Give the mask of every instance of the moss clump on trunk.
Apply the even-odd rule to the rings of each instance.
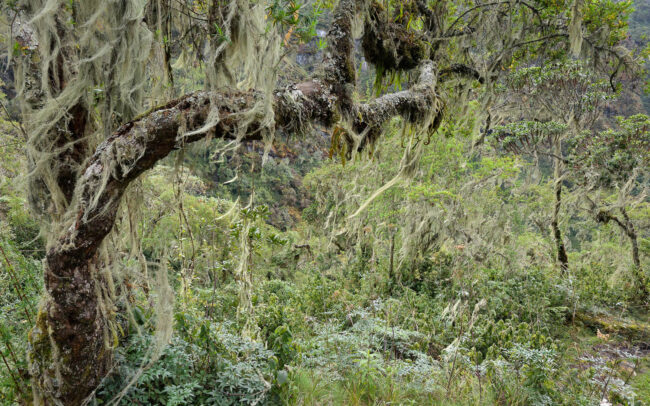
[[[403,25],[392,21],[391,17],[378,2],[372,2],[369,11],[369,17],[365,21],[362,45],[365,58],[376,67],[378,71],[386,72],[397,71],[407,71],[417,67],[419,63],[427,57],[428,48],[422,34],[407,28]]]

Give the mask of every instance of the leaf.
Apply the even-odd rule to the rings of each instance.
[[[277,381],[279,385],[284,385],[288,380],[288,372],[285,370],[279,370],[277,374]]]

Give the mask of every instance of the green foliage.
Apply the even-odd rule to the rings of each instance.
[[[612,45],[617,43],[626,38],[628,29],[628,19],[633,9],[633,1],[592,0],[586,2],[586,6],[584,12],[584,20],[587,30],[593,33],[606,27],[608,35],[608,44]]]
[[[519,109],[523,115],[533,116],[537,121],[559,121],[565,125],[573,125],[582,128],[588,126],[599,116],[604,104],[609,100],[613,99],[614,95],[609,83],[591,67],[585,62],[578,60],[560,60],[553,63],[546,63],[540,66],[534,66],[516,69],[509,74],[506,81],[506,87],[515,92],[515,104],[520,104]],[[525,105],[526,109],[520,107]]]
[[[217,158],[203,145],[168,159],[133,186],[118,219],[119,238],[136,256],[116,255],[116,268],[133,271],[134,280],[116,280],[116,290],[129,292],[120,313],[119,344],[113,368],[92,402],[149,405],[367,405],[371,404],[438,405],[592,405],[605,397],[625,405],[648,396],[648,364],[641,362],[637,374],[626,382],[626,356],[612,356],[599,349],[635,345],[614,331],[593,331],[575,315],[596,311],[645,323],[647,305],[634,301],[634,285],[627,276],[628,256],[624,236],[610,225],[603,227],[584,215],[577,190],[580,177],[597,176],[606,204],[619,204],[613,190],[637,172],[630,194],[640,200],[629,207],[630,220],[638,225],[641,257],[645,267],[650,253],[647,197],[648,117],[640,115],[619,119],[618,128],[569,136],[576,119],[590,121],[611,96],[610,85],[583,63],[567,60],[566,35],[556,27],[571,18],[569,0],[537,0],[530,3],[434,2],[447,36],[439,44],[421,41],[426,20],[416,14],[416,1],[376,3],[396,33],[409,35],[413,64],[425,54],[438,55],[441,70],[457,59],[511,74],[502,84],[474,80],[466,88],[453,79],[436,87],[451,109],[435,134],[422,134],[399,120],[387,124],[370,157],[342,155],[324,162],[327,141],[338,152],[343,133],[275,144],[264,166],[261,145],[245,146]],[[0,244],[7,254],[0,257],[0,350],[10,368],[0,368],[0,402],[9,404],[29,397],[25,339],[40,295],[43,248],[37,224],[27,210],[20,175],[25,172],[20,124],[0,118]],[[566,141],[571,173],[563,178],[568,204],[560,223],[567,236],[571,266],[563,275],[553,265],[553,241],[548,228],[554,193],[547,159],[534,154],[548,153],[554,140]],[[311,42],[333,3],[274,0],[265,9],[267,27],[281,29],[287,46]],[[630,1],[589,0],[583,4],[584,34],[602,37],[602,44],[612,45],[625,38]],[[156,313],[149,294],[147,269],[164,264],[175,298],[172,335],[157,358]],[[488,143],[481,145],[481,91],[489,86],[523,93],[513,103],[522,106],[486,134]],[[405,86],[415,78],[400,70],[377,65],[378,93]],[[202,88],[206,79],[200,68],[176,64],[176,91]],[[220,24],[208,27],[217,46],[237,41]],[[507,29],[520,34],[508,55],[495,49]],[[416,143],[418,164],[401,173],[406,144]],[[397,181],[354,216],[371,195],[398,175]],[[207,2],[187,4],[186,11],[206,17]],[[548,20],[542,43],[531,25]],[[240,312],[243,290],[250,297],[251,312]],[[244,286],[238,273],[243,262],[251,282]],[[508,16],[508,21],[487,28],[499,16]],[[523,117],[521,110],[538,112],[539,117]],[[453,109],[455,98],[463,100],[464,109]],[[209,150],[225,146],[215,140]],[[531,67],[529,60],[548,62]],[[500,148],[516,154],[500,155]]]
[[[617,116],[618,128],[594,133],[585,132],[571,142],[569,146],[573,154],[571,158],[573,166],[580,177],[584,177],[583,181],[596,183],[594,186],[611,187],[617,184],[621,186],[633,176],[643,176],[638,171],[643,171],[650,166],[650,120],[647,115],[639,114],[626,118]]]
[[[545,181],[531,185],[523,181],[533,169],[512,157],[497,156],[489,147],[467,163],[463,161],[472,140],[464,137],[442,137],[432,140],[413,179],[387,191],[370,205],[356,236],[337,237],[342,250],[329,243],[327,211],[336,210],[347,226],[353,227],[345,216],[359,204],[340,205],[341,192],[367,193],[393,174],[400,158],[401,138],[395,134],[376,150],[374,161],[354,160],[344,167],[330,162],[305,177],[305,183],[320,190],[300,227],[283,233],[263,223],[270,213],[264,205],[253,205],[223,218],[233,203],[208,196],[209,186],[184,169],[158,168],[137,187],[148,207],[139,217],[143,249],[149,260],[167,258],[177,299],[174,315],[174,335],[157,360],[149,365],[153,341],[151,304],[134,293],[133,319],[121,338],[113,372],[97,393],[96,404],[107,404],[133,379],[119,404],[209,405],[266,404],[426,404],[441,405],[492,404],[591,404],[598,401],[608,369],[583,367],[584,350],[573,347],[573,334],[592,334],[571,324],[574,313],[596,308],[621,312],[634,308],[626,281],[617,279],[616,260],[624,254],[615,234],[599,233],[573,251],[571,275],[565,278],[550,266],[549,237],[538,230],[529,214],[543,212],[553,192]],[[239,253],[239,238],[245,229],[252,244],[252,314],[249,319],[238,314],[240,288],[233,274]],[[401,257],[409,220],[419,216],[434,225],[438,241]],[[2,311],[8,328],[2,339],[22,354],[26,324],[19,321],[24,304],[14,296]],[[5,245],[35,306],[40,262],[22,255],[13,241]],[[628,384],[611,384],[606,392],[623,400],[644,392],[642,379]],[[21,394],[9,376],[2,376],[3,396],[10,400]],[[395,234],[394,275],[388,274],[390,237]],[[23,202],[15,200],[15,225],[26,215]],[[254,319],[256,335],[245,339],[240,333]],[[591,233],[596,226],[584,219],[573,223]],[[295,241],[310,243],[311,254],[293,248]],[[356,171],[365,183],[355,183],[344,180]],[[467,128],[444,126],[442,132],[463,133]],[[480,240],[491,234],[499,244],[488,245]],[[633,219],[645,219],[645,211],[632,212]],[[641,118],[630,121],[627,128],[637,128]],[[26,368],[24,358],[18,360],[16,371]],[[482,228],[486,223],[507,233]],[[472,240],[454,231],[463,228]]]
[[[566,133],[567,129],[566,125],[552,121],[547,122],[531,121],[520,121],[495,127],[490,134],[490,140],[496,147],[500,147],[509,152],[514,153],[532,153],[541,149],[548,149],[552,148],[552,140]]]
[[[265,349],[259,344],[238,337],[228,332],[223,327],[215,326],[208,331],[202,327],[191,336],[185,335],[175,338],[165,349],[160,359],[137,376],[141,362],[146,361],[149,344],[146,338],[134,337],[125,349],[118,354],[118,360],[120,367],[103,386],[97,397],[109,402],[132,376],[137,377],[137,381],[126,394],[119,404],[148,404],[181,405],[197,404],[224,405],[255,404],[265,397],[270,388],[270,383],[275,371],[269,362],[273,353]]]
[[[27,210],[27,204],[19,177],[26,167],[22,153],[22,135],[19,123],[13,121],[4,114],[6,110],[0,110],[0,308],[0,385],[0,402],[4,404],[13,404],[20,401],[28,402],[31,394],[28,382],[28,368],[26,356],[27,344],[25,339],[35,320],[40,293],[42,289],[41,259],[44,251],[43,243],[39,236],[39,227]],[[0,102],[5,107],[5,96],[0,92]]]
[[[28,372],[28,366],[26,357],[27,343],[25,339],[35,320],[42,283],[40,261],[23,254],[16,243],[3,237],[0,241],[0,291],[2,295],[0,299],[0,353],[2,357],[0,361],[0,401],[5,404],[11,404],[22,399],[27,402],[30,397],[30,388],[27,384]],[[0,228],[4,225],[0,216]]]
[[[291,29],[291,33],[295,34],[299,41],[306,43],[316,36],[316,27],[319,21],[319,18],[324,11],[321,2],[308,2],[303,4],[299,1],[289,0],[275,0],[267,6],[267,10],[270,22]]]

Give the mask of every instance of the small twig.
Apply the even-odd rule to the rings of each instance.
[[[15,128],[20,132],[22,133],[25,139],[25,141],[27,141],[29,137],[26,131],[22,126],[22,124],[16,124],[12,119],[11,121],[10,113],[2,101],[0,101],[0,108],[1,106],[7,116],[8,120],[7,121]]]
[[[3,352],[1,351],[0,350],[0,354],[9,374],[14,382],[16,388],[21,395],[22,397],[26,397],[24,392],[23,392],[21,387],[19,383],[11,369]]]
[[[629,381],[631,378],[635,373],[639,364],[640,357],[638,356],[636,356],[634,364],[634,366],[624,381],[624,385],[626,385],[630,382]]]

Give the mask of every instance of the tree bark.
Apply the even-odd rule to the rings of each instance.
[[[394,230],[391,234],[389,253],[389,283],[390,283],[389,287],[391,294],[396,284],[396,280],[394,272],[394,259],[395,237],[395,233]]]
[[[551,225],[556,246],[556,250],[557,260],[560,266],[562,273],[566,273],[568,269],[568,258],[563,240],[561,231],[559,227],[559,215],[561,206],[563,162],[559,158],[561,155],[561,141],[556,139],[554,143],[554,152],[555,156],[554,161],[554,195],[555,199],[554,208]]]
[[[625,208],[621,207],[620,211],[623,216],[625,222],[624,230],[630,240],[633,263],[633,272],[639,286],[640,292],[640,298],[643,300],[647,300],[650,296],[648,289],[647,281],[643,270],[641,266],[640,257],[638,246],[638,237],[634,225],[629,217]]]

